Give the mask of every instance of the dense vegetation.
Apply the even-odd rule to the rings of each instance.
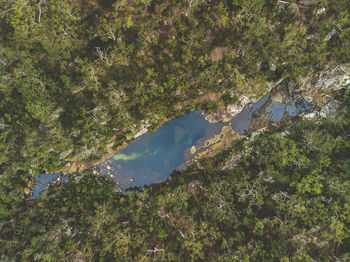
[[[163,120],[198,106],[211,110],[225,101],[235,101],[227,97],[244,94],[254,98],[265,94],[267,82],[290,76],[302,75],[311,70],[319,70],[328,61],[339,62],[349,60],[350,21],[349,16],[350,5],[348,0],[310,0],[285,2],[273,0],[215,1],[167,1],[133,0],[127,1],[71,0],[22,0],[16,1],[0,0],[0,11],[0,170],[2,183],[3,200],[17,198],[21,193],[12,188],[13,183],[18,190],[27,177],[37,174],[43,170],[55,171],[71,160],[97,159],[103,155],[107,144],[113,139],[116,147],[132,138],[145,119],[154,128]],[[210,101],[212,93],[227,94],[224,100]]]
[[[219,168],[223,155],[203,161],[203,169],[174,174],[168,183],[119,195],[110,181],[87,175],[77,184],[72,179],[66,186],[54,188],[35,201],[24,202],[24,189],[29,178],[43,171],[56,171],[71,161],[99,159],[105,152],[106,145],[113,141],[114,149],[132,139],[142,125],[149,124],[152,130],[165,120],[195,108],[213,110],[226,103],[234,103],[239,95],[258,98],[265,94],[268,83],[287,77],[295,78],[322,69],[325,64],[350,61],[350,2],[346,0],[242,0],[220,1],[197,0],[187,1],[131,0],[125,1],[103,0],[0,0],[0,259],[6,261],[16,260],[39,261],[75,260],[130,261],[160,259],[190,261],[214,260],[223,261],[300,261],[349,259],[350,188],[349,175],[349,107],[345,105],[337,117],[318,124],[300,121],[283,136],[278,132],[262,135],[252,142],[236,145],[235,149],[243,152],[242,160],[236,169],[223,171]]]
[[[113,182],[86,174],[78,184],[73,180],[62,186],[46,192],[40,197],[12,210],[7,221],[1,224],[1,246],[2,260],[8,260],[13,257],[26,261],[73,261],[81,259],[87,261],[173,261],[349,261],[350,257],[350,93],[348,90],[344,107],[335,118],[325,119],[319,123],[301,120],[286,130],[278,130],[259,135],[253,139],[243,140],[214,158],[202,160],[201,169],[195,167],[183,173],[173,173],[169,181],[140,190],[130,190],[122,195],[115,192]],[[242,160],[232,169],[223,171],[221,167],[229,160],[239,154]]]

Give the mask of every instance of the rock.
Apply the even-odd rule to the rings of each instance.
[[[108,165],[106,166],[107,170],[111,170],[111,167],[112,166]]]
[[[266,128],[268,122],[270,121],[268,120],[269,114],[267,113],[261,113],[254,116],[255,115],[253,115],[251,124],[249,129],[253,131],[259,131],[265,128]]]
[[[62,107],[60,107],[56,108],[49,116],[48,115],[47,122],[50,122],[56,120],[58,117],[59,119],[59,117],[64,110]]]
[[[196,153],[196,147],[194,146],[192,146],[190,150],[190,152],[192,155]]]
[[[63,152],[61,152],[59,156],[61,160],[66,158],[67,156],[73,152],[73,149],[68,149],[70,150],[67,150]]]
[[[316,13],[318,15],[322,14],[326,12],[326,9],[324,8],[320,8],[322,9],[318,9]]]
[[[227,119],[224,115],[226,114],[219,109],[217,112],[210,114],[205,117],[206,120],[211,123],[215,123],[226,120]]]
[[[77,168],[77,166],[76,162],[72,162],[71,165],[68,170],[67,173],[72,173],[76,172]]]
[[[226,108],[221,107],[214,113],[208,115],[204,118],[209,122],[212,123],[223,122],[227,122],[237,115],[243,110],[250,104],[255,102],[256,101],[251,99],[246,96],[243,95],[238,98],[237,103],[228,105],[227,106]]]
[[[346,74],[349,76],[350,74],[350,64],[341,64],[343,65],[339,65],[340,69]]]
[[[88,149],[87,146],[84,146],[81,150],[76,156],[78,160],[84,160],[90,157],[92,153],[92,151],[89,147]]]
[[[273,62],[270,67],[271,72],[272,71],[275,71],[276,70],[276,66]]]
[[[136,138],[141,136],[147,133],[148,132],[148,128],[144,127],[143,127],[133,136]]]
[[[312,112],[312,113],[307,114],[303,116],[303,118],[308,119],[313,119],[317,116],[316,112]]]
[[[325,39],[325,41],[329,41],[336,33],[337,32],[336,29],[333,28],[326,36]]]
[[[341,104],[338,100],[334,100],[321,107],[320,114],[321,117],[325,117],[335,113],[337,111]]]
[[[61,179],[59,176],[56,180],[55,182],[54,180],[54,184],[57,185],[61,185]]]
[[[242,155],[240,154],[235,154],[233,155],[229,158],[228,159],[221,168],[221,170],[231,170],[240,163],[241,159],[242,159]]]
[[[308,6],[314,4],[314,0],[299,0],[299,4],[306,6]]]
[[[34,186],[35,186],[35,180],[32,176],[31,178],[27,178],[25,182],[26,182],[27,187],[30,188]]]
[[[337,91],[344,88],[348,88],[348,85],[350,85],[350,64],[343,64],[338,66],[332,66],[326,70],[315,76],[309,75],[305,77],[299,79],[300,84],[299,89],[304,100],[306,100],[308,103],[315,102],[318,107],[323,106],[323,104],[328,102],[331,100],[331,96],[329,96],[333,91]],[[322,98],[325,97],[325,99]]]
[[[283,102],[283,97],[280,93],[276,93],[274,96],[270,96],[271,100],[275,102],[278,102],[282,104]]]
[[[196,154],[189,159],[186,163],[187,165],[191,165],[195,163],[197,159],[199,159],[205,157],[209,157],[222,150],[232,145],[233,142],[236,141],[240,140],[243,136],[236,132],[232,129],[231,124],[226,125],[228,126],[223,126],[220,133],[215,135],[211,138],[205,141],[203,141],[202,145],[198,145],[196,148],[197,149]]]
[[[287,103],[290,98],[291,98],[288,87],[289,84],[290,83],[285,80],[286,81],[283,81],[270,91],[270,99],[275,102],[277,102],[282,104]],[[293,85],[290,85],[292,90],[294,90]]]
[[[342,65],[330,67],[328,70],[324,71],[320,74],[316,83],[315,86],[318,89],[331,89],[335,91],[337,91],[344,88],[347,88],[347,85],[350,84],[350,65],[348,64],[342,64]]]
[[[150,125],[148,122],[144,121],[141,125],[139,130],[137,131],[135,131],[134,139],[135,138],[139,137],[147,133],[148,132],[148,128]]]
[[[350,89],[350,75],[344,75],[341,80],[342,86],[345,88]]]
[[[29,188],[25,188],[24,191],[25,196],[26,195],[30,195],[31,193],[31,189]]]
[[[220,60],[223,56],[225,49],[225,47],[223,47],[217,46],[219,47],[215,47],[210,54],[210,56],[209,56],[211,61],[216,61]]]
[[[259,131],[253,131],[251,134],[250,139],[249,137],[249,141],[253,141],[259,136],[261,132]]]
[[[245,96],[240,96],[235,104],[229,105],[226,107],[226,111],[231,117],[232,118],[238,114],[249,104],[253,102],[252,100]]]
[[[115,192],[120,193],[122,192],[122,190],[119,186],[115,186],[114,189]]]
[[[43,132],[45,132],[49,130],[50,129],[49,125],[40,124],[39,126],[39,130]]]
[[[76,137],[78,137],[80,134],[80,130],[76,130],[72,132],[71,131],[71,136]]]
[[[333,97],[329,95],[325,95],[325,97],[324,95],[322,99],[324,103],[328,103],[334,100],[334,97]]]

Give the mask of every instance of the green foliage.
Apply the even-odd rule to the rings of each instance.
[[[331,261],[336,257],[345,261],[349,258],[350,220],[350,144],[348,133],[350,128],[348,99],[336,117],[317,124],[302,120],[297,122],[287,131],[277,130],[244,140],[214,158],[202,160],[202,170],[192,168],[183,173],[175,172],[167,183],[153,185],[139,190],[129,190],[122,194],[116,192],[112,181],[86,174],[77,182],[73,179],[62,186],[54,187],[37,199],[26,202],[9,211],[6,204],[1,206],[0,213],[7,221],[0,224],[1,240],[0,250],[4,257],[31,260],[38,258],[48,261],[77,258],[94,261],[137,261],[141,260],[196,261]],[[242,161],[231,170],[222,171],[221,167],[232,155],[240,153]],[[2,203],[6,203],[6,196],[1,194]]]
[[[348,251],[350,209],[349,204],[349,108],[344,107],[336,122],[330,121],[319,124],[301,122],[294,126],[289,135],[277,133],[262,136],[250,143],[238,142],[233,152],[243,151],[248,144],[252,153],[243,155],[241,164],[233,170],[223,171],[216,168],[230,153],[221,154],[217,159],[204,161],[205,170],[191,170],[184,174],[175,173],[169,183],[118,195],[110,182],[87,176],[79,183],[70,182],[63,187],[55,187],[40,199],[24,203],[23,190],[28,180],[43,170],[54,172],[65,166],[64,152],[71,152],[66,156],[81,162],[100,158],[112,141],[114,150],[131,139],[145,119],[154,129],[167,119],[188,110],[203,108],[212,113],[219,105],[235,103],[238,96],[260,97],[267,91],[267,82],[290,76],[295,77],[323,68],[325,64],[348,61],[350,57],[350,44],[349,0],[313,1],[309,4],[254,0],[234,1],[151,1],[147,0],[117,1],[19,0],[0,3],[0,260],[50,261],[65,260],[110,261],[166,260],[171,261],[267,261],[282,259],[286,261],[331,260],[335,257],[350,258]],[[225,94],[221,102],[207,99],[212,93]]]
[[[165,120],[181,113],[175,106],[183,103],[185,111],[201,107],[209,112],[215,111],[220,102],[208,99],[200,100],[203,93],[211,92],[229,94],[224,96],[222,101],[227,104],[234,103],[239,95],[244,94],[253,97],[260,97],[266,93],[267,85],[266,80],[277,80],[282,77],[303,75],[313,69],[319,70],[330,60],[348,61],[349,57],[349,1],[341,0],[331,4],[326,1],[316,1],[308,6],[296,3],[288,4],[254,0],[236,1],[220,1],[215,3],[178,1],[166,3],[159,1],[38,1],[4,1],[0,8],[0,61],[0,120],[13,129],[0,147],[8,154],[9,140],[16,145],[11,151],[12,157],[0,167],[2,172],[14,177],[16,171],[10,166],[21,166],[25,170],[32,170],[29,176],[43,169],[56,170],[67,163],[58,157],[61,152],[72,150],[79,160],[99,159],[105,152],[106,145],[118,135],[114,149],[124,143],[142,120],[146,120],[153,126],[157,126]],[[337,32],[326,42],[326,37],[333,29]]]

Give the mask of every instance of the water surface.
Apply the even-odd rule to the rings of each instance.
[[[224,124],[220,123],[210,124],[199,111],[194,111],[184,116],[171,120],[154,132],[146,134],[136,139],[129,144],[128,147],[98,166],[101,171],[101,175],[110,177],[119,182],[122,189],[130,187],[140,187],[154,183],[162,182],[166,180],[171,172],[185,162],[185,158],[184,153],[186,149],[196,144],[196,141],[204,137],[209,137],[219,132]]]

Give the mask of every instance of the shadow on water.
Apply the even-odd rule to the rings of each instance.
[[[148,133],[132,141],[126,148],[115,155],[98,166],[101,176],[112,178],[119,185],[122,190],[133,187],[139,187],[165,181],[175,169],[182,170],[185,166],[185,150],[196,144],[201,143],[211,138],[220,133],[221,128],[228,123],[209,123],[199,111],[193,111],[181,117],[173,119],[165,124],[154,132]],[[263,113],[269,114],[268,120],[277,122],[281,120],[286,113],[293,117],[300,113],[303,110],[307,109],[308,104],[302,101],[286,104],[270,101],[268,94],[266,96],[248,108],[244,110],[230,121],[232,129],[241,134],[246,134],[249,130],[254,112],[263,110]],[[32,199],[38,197],[39,193],[46,188],[48,184],[60,177],[60,182],[65,183],[69,178],[56,174],[43,174],[36,178],[37,185],[33,189],[33,194]]]

